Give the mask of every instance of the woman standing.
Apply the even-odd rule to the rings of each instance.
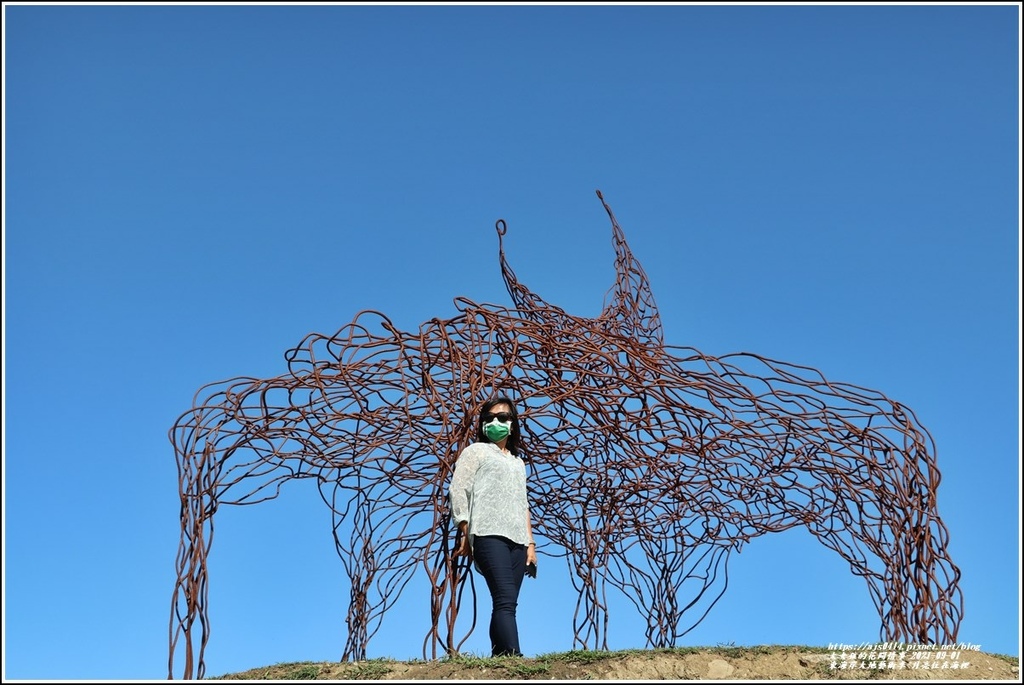
[[[486,401],[480,411],[476,441],[464,449],[457,460],[450,488],[452,516],[458,527],[459,539],[455,552],[458,556],[471,555],[476,569],[485,578],[492,600],[490,635],[493,656],[521,656],[516,619],[518,597],[524,574],[536,575],[536,556],[527,498],[525,466],[519,455],[520,432],[515,407],[509,398],[501,396]]]

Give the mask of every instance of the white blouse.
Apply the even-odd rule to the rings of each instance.
[[[469,541],[471,547],[476,536],[498,535],[523,545],[531,541],[527,523],[528,510],[525,465],[521,458],[505,453],[494,443],[478,442],[467,446],[458,457],[449,492],[453,519],[456,525],[467,520]]]

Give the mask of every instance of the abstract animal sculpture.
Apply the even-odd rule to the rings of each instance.
[[[460,637],[454,628],[466,587],[476,593],[465,559],[451,556],[454,532],[448,522],[447,488],[457,456],[474,436],[473,414],[481,402],[499,391],[518,400],[535,530],[542,554],[564,558],[579,598],[573,619],[574,649],[607,649],[608,587],[623,593],[647,619],[646,642],[651,647],[671,646],[704,618],[725,590],[729,554],[757,536],[803,526],[866,580],[885,642],[954,643],[963,611],[958,570],[947,555],[948,535],[935,503],[939,479],[932,438],[910,409],[872,390],[828,380],[812,369],[744,353],[714,358],[691,348],[666,345],[646,274],[633,256],[610,208],[597,193],[612,223],[616,278],[598,318],[578,318],[548,303],[518,282],[504,255],[505,221],[497,222],[500,267],[515,308],[509,309],[456,298],[456,316],[426,321],[417,331],[402,332],[379,312],[364,311],[333,335],[311,334],[286,354],[288,372],[271,379],[237,378],[205,386],[169,432],[180,470],[181,534],[171,612],[168,673],[173,678],[178,640],[184,641],[183,677],[204,677],[204,653],[209,637],[207,566],[215,511],[225,504],[253,504],[274,498],[289,480],[314,479],[333,516],[333,541],[351,584],[343,660],[365,660],[368,642],[417,569],[429,574],[431,612],[424,619],[423,655],[456,654],[476,624]]]

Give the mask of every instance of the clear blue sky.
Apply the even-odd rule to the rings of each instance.
[[[455,314],[454,297],[509,306],[497,261],[494,221],[508,221],[507,251],[521,281],[576,316],[596,316],[614,277],[610,226],[594,190],[602,190],[651,281],[669,342],[717,355],[746,351],[819,369],[827,378],[872,388],[912,408],[935,439],[942,478],[938,502],[966,603],[959,639],[995,653],[1020,654],[1020,10],[1016,4],[819,6],[55,6],[4,4],[4,679],[164,679],[179,529],[176,466],[167,432],[204,384],[239,376],[274,377],[286,371],[283,353],[310,332],[333,333],[365,308],[383,311],[403,330]],[[280,662],[339,659],[344,647],[345,579],[331,539],[329,513],[315,492],[294,487],[273,503],[221,510],[211,559],[209,676]],[[874,643],[880,624],[865,583],[806,532],[760,537],[730,560],[730,589],[684,645]],[[520,597],[521,644],[528,656],[571,649],[573,596],[564,562],[550,559]],[[409,590],[370,645],[370,657],[418,658],[428,623],[425,595]],[[613,605],[610,649],[643,647],[643,631],[626,600]],[[470,653],[487,653],[485,625],[465,646]]]

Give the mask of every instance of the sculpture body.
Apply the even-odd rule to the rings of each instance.
[[[454,318],[429,320],[412,332],[398,331],[383,314],[366,310],[332,336],[311,334],[287,354],[288,372],[271,379],[237,378],[203,387],[169,433],[179,465],[182,528],[170,624],[169,677],[173,677],[176,648],[184,642],[183,677],[204,677],[204,653],[209,635],[207,571],[214,515],[220,505],[253,504],[275,497],[287,480],[314,478],[333,518],[333,538],[351,585],[344,659],[365,659],[367,644],[414,573],[428,573],[432,590],[430,616],[424,616],[423,658],[456,653],[466,638],[455,629],[466,586],[474,591],[467,565],[450,554],[454,533],[448,524],[447,487],[458,453],[472,440],[474,410],[498,391],[518,399],[539,553],[564,558],[579,598],[573,622],[574,648],[607,649],[607,590],[622,592],[647,619],[646,645],[670,647],[704,618],[725,589],[729,555],[760,535],[803,526],[866,581],[880,618],[880,640],[948,644],[955,641],[963,610],[958,570],[947,555],[948,535],[935,503],[939,478],[933,441],[910,409],[873,390],[827,380],[816,370],[744,353],[715,357],[665,343],[651,289],[607,203],[612,226],[617,278],[600,317],[579,318],[549,304],[518,282],[504,255],[505,222],[498,222],[500,264],[514,307],[502,308],[457,298]]]

